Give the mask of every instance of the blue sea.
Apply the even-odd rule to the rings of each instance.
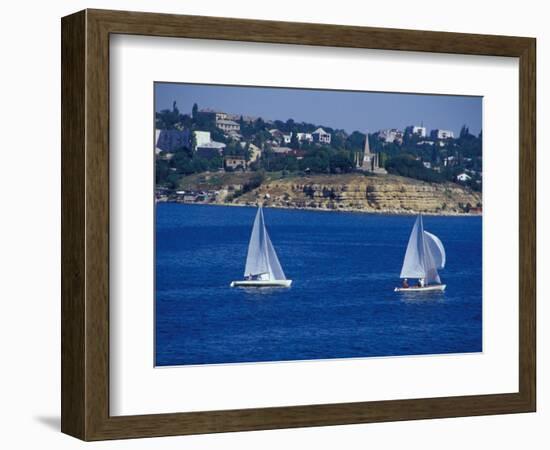
[[[159,203],[156,209],[155,361],[158,366],[324,359],[476,352],[482,351],[482,217],[424,217],[424,228],[441,239],[446,249],[448,265],[439,273],[447,288],[444,293],[394,293],[393,288],[400,284],[399,274],[409,235],[416,217],[342,212],[323,212],[264,208],[266,225],[286,276],[294,281],[291,288],[242,289],[229,287],[230,281],[242,279],[250,234],[257,208]]]

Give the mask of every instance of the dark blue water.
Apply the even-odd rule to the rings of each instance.
[[[291,289],[242,289],[229,287],[230,281],[242,279],[249,238],[256,208],[169,204],[158,204],[156,213],[156,366],[202,364],[473,352],[482,351],[482,221],[480,217],[424,217],[424,229],[438,235],[446,247],[447,265],[440,275],[448,289],[443,293],[394,294],[408,238],[416,217],[271,209],[263,209],[267,226],[287,278],[294,280]]]

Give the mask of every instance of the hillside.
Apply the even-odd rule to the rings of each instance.
[[[462,214],[471,211],[479,212],[482,200],[480,193],[474,192],[455,183],[429,183],[394,175],[368,176],[358,173],[335,175],[296,175],[284,177],[279,174],[269,174],[259,187],[255,186],[254,181],[258,174],[248,173],[219,173],[192,175],[181,180],[180,188],[190,190],[216,190],[220,193],[212,203],[252,205],[262,201],[267,206],[290,208],[308,208],[324,210],[334,210],[393,213]]]

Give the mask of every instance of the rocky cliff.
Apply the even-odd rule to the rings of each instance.
[[[261,186],[243,194],[239,194],[238,186],[229,186],[228,192],[236,192],[225,199],[220,198],[218,202],[227,202],[239,204],[255,204],[261,201],[267,206],[293,208],[308,208],[324,210],[336,210],[395,213],[461,214],[467,212],[479,212],[482,200],[480,193],[474,192],[454,183],[434,184],[392,175],[368,176],[361,174],[325,176],[321,175],[285,178],[264,182]]]

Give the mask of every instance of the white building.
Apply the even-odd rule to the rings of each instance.
[[[285,133],[277,129],[271,129],[269,131],[273,138],[285,144],[289,144],[291,141],[293,133]]]
[[[454,138],[454,132],[449,130],[437,129],[435,129],[431,131],[431,137],[437,139],[450,139]]]
[[[194,131],[195,141],[196,147],[202,147],[203,145],[211,142],[211,133],[207,131]]]
[[[412,134],[424,138],[427,136],[427,131],[426,127],[420,126],[413,126],[412,129]]]
[[[220,120],[216,120],[216,127],[222,130],[223,132],[228,133],[232,131],[239,132],[240,132],[240,127],[239,123],[236,122],[231,120],[222,119]]]
[[[314,142],[319,143],[330,144],[331,142],[331,134],[327,132],[322,128],[321,127],[317,129],[312,133],[313,140]]]
[[[214,118],[214,119],[216,123],[220,120],[226,120],[229,118],[227,113],[212,109],[206,108],[198,111],[198,115],[208,117]]]
[[[445,158],[444,157],[443,162],[445,167],[454,165],[454,162],[456,158],[453,156],[449,156]]]
[[[297,138],[299,142],[313,142],[313,137],[311,133],[304,133],[298,132],[300,133],[296,133]]]
[[[226,146],[224,143],[211,140],[211,133],[206,131],[194,131],[195,143],[195,151],[204,155],[210,154],[211,155],[215,153],[222,154]]]
[[[240,142],[241,147],[244,149],[248,144],[248,148],[250,152],[250,156],[249,163],[255,162],[256,161],[260,158],[262,154],[262,149],[252,143]]]
[[[471,176],[465,173],[460,173],[462,174],[457,175],[456,180],[457,178],[457,181],[465,182],[471,180]]]
[[[398,143],[402,143],[403,139],[403,133],[401,130],[395,129],[385,129],[379,131],[379,138],[383,140],[384,142],[389,143],[397,142]]]

